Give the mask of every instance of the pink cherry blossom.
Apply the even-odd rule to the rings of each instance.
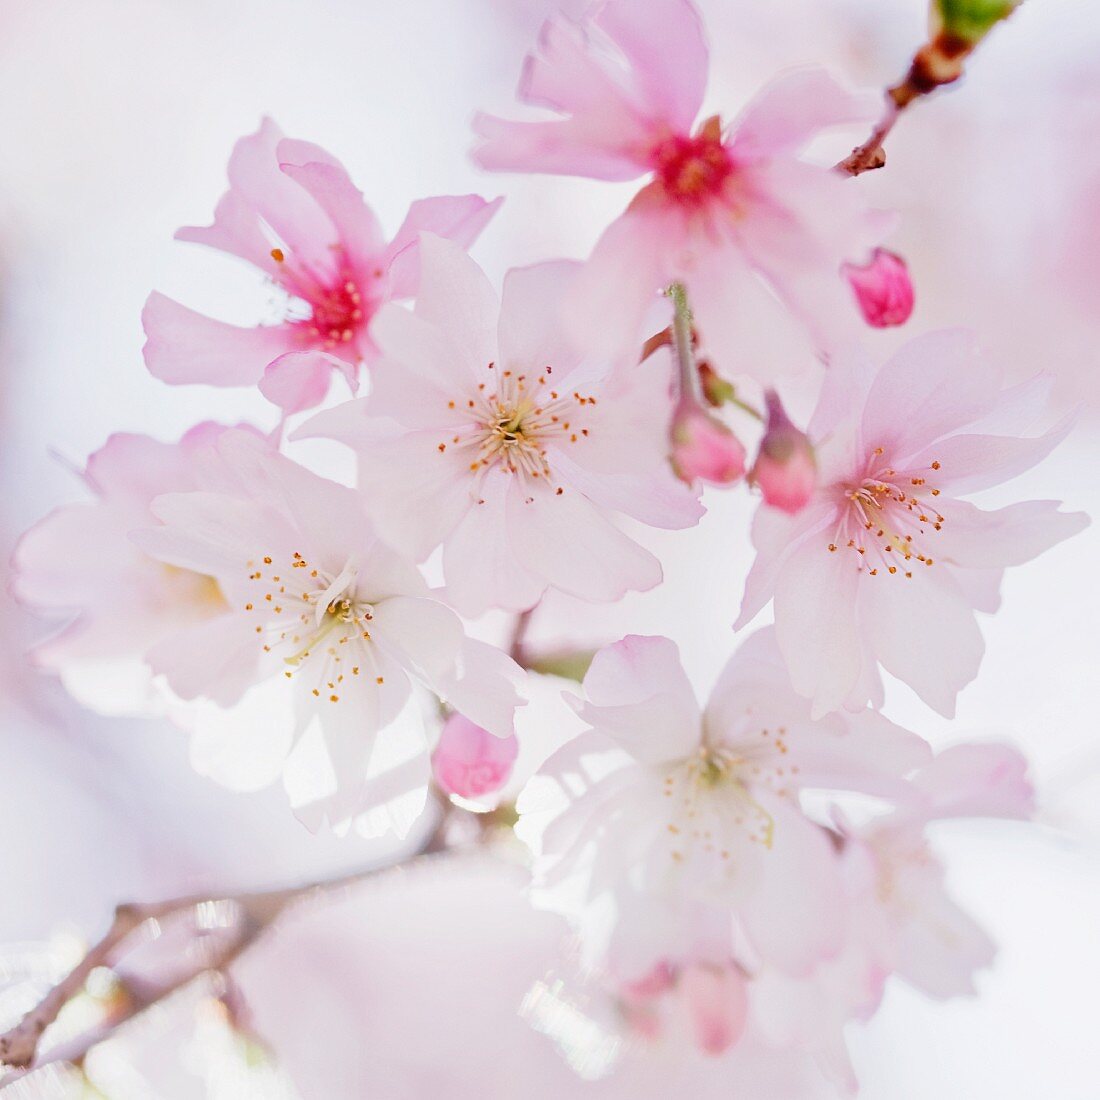
[[[206,701],[197,711],[196,735],[224,781],[244,787],[257,786],[281,770],[297,814],[314,829],[326,820],[341,830],[360,814],[369,816],[361,831],[405,830],[423,803],[429,768],[421,723],[410,712],[412,682],[420,683],[499,737],[511,734],[520,670],[503,652],[467,638],[455,613],[432,597],[418,569],[377,540],[356,492],[311,473],[289,459],[260,449],[241,433],[227,433],[217,444],[220,462],[212,488],[157,497],[151,508],[161,525],[134,532],[133,540],[161,562],[214,577],[227,603],[223,613],[161,639],[147,657],[181,699]]]
[[[631,636],[598,652],[586,677],[578,712],[592,727],[551,757],[520,796],[518,834],[534,851],[534,900],[577,921],[588,949],[622,975],[641,975],[707,924],[730,928],[735,917],[754,956],[791,974],[803,974],[840,946],[844,919],[835,851],[824,830],[801,811],[797,795],[802,788],[853,790],[888,796],[905,794],[903,776],[928,758],[926,743],[872,711],[813,720],[807,702],[792,692],[770,631],[756,633],[737,651],[721,675],[705,709],[700,708],[680,664],[676,647],[669,639]],[[795,899],[814,896],[812,908]]]
[[[976,676],[984,646],[974,613],[996,611],[1003,568],[1027,561],[1088,525],[1083,513],[1061,514],[1055,501],[1026,502],[987,512],[962,498],[974,492],[1004,482],[1036,464],[1069,432],[1072,416],[1039,435],[1026,434],[1045,407],[1050,380],[1043,378],[1002,391],[1000,373],[978,355],[972,336],[947,330],[913,340],[879,370],[860,354],[838,358],[831,367],[809,431],[818,455],[819,483],[811,502],[796,517],[761,508],[752,525],[757,557],[747,580],[738,627],[748,622],[774,597],[777,640],[796,690],[812,700],[814,715],[883,699],[878,666],[905,682],[940,713],[952,716],[958,691]]]
[[[501,200],[487,202],[476,195],[435,197],[414,202],[397,234],[388,243],[377,220],[339,162],[313,143],[285,138],[271,119],[265,119],[256,133],[237,142],[229,162],[230,187],[217,206],[213,226],[181,228],[176,238],[206,245],[241,258],[260,269],[287,297],[280,322],[247,329],[208,318],[158,293],[151,294],[143,313],[146,366],[155,377],[172,384],[199,383],[221,386],[259,386],[264,395],[288,413],[311,407],[323,400],[334,372],[341,374],[355,391],[361,364],[371,364],[378,354],[369,332],[370,321],[385,301],[413,296],[417,282],[417,235],[427,229],[469,247],[493,215]]]
[[[495,736],[457,712],[445,722],[432,757],[433,774],[439,786],[447,793],[471,800],[495,793],[508,781],[518,754],[518,743],[514,733],[504,737]]]
[[[198,489],[203,462],[227,428],[202,422],[175,443],[164,443],[142,435],[122,433],[111,436],[103,447],[89,457],[82,477],[93,499],[59,507],[25,533],[14,552],[12,589],[18,599],[37,611],[69,620],[60,632],[37,647],[34,658],[39,665],[58,673],[71,694],[88,706],[104,714],[162,713],[167,696],[154,685],[147,652],[167,635],[225,613],[226,595],[210,573],[167,565],[150,557],[128,539],[129,532],[154,522],[150,503],[161,494]]]
[[[680,403],[674,415],[671,430],[673,468],[682,479],[689,483],[699,481],[716,485],[728,485],[740,479],[745,471],[745,448],[728,427],[704,409],[690,401]]]
[[[975,993],[973,974],[991,963],[996,950],[984,931],[946,894],[943,868],[930,848],[923,832],[932,821],[955,818],[984,817],[1028,819],[1034,811],[1034,793],[1026,776],[1027,764],[1014,748],[996,744],[963,744],[943,751],[912,780],[921,798],[859,828],[844,827],[846,861],[863,865],[864,891],[852,900],[861,930],[857,949],[869,954],[872,970],[880,975],[893,973],[930,996],[944,998]]]
[[[709,56],[699,15],[689,0],[604,0],[578,21],[559,14],[544,25],[536,53],[528,57],[519,91],[521,100],[562,116],[548,121],[514,122],[479,114],[474,127],[481,140],[473,155],[482,166],[493,170],[550,172],[614,180],[650,179],[625,212],[602,236],[574,289],[569,318],[589,346],[602,352],[636,344],[644,315],[658,290],[674,281],[685,284],[702,340],[722,371],[767,380],[799,366],[812,344],[820,350],[835,346],[858,322],[858,312],[840,268],[846,259],[867,253],[889,227],[887,221],[866,209],[859,186],[801,158],[801,151],[823,128],[873,120],[881,109],[878,95],[853,96],[820,69],[795,70],[764,90],[729,128],[714,116],[693,128],[702,102]]]
[[[806,435],[790,421],[777,394],[772,390],[766,394],[767,424],[750,477],[751,482],[760,489],[765,503],[793,515],[800,511],[812,497],[817,477],[816,461],[813,449]]]
[[[843,270],[854,292],[863,315],[869,325],[880,328],[901,325],[909,319],[914,306],[914,289],[905,261],[897,254],[877,247],[866,265],[845,264]]]
[[[476,615],[493,606],[519,610],[532,606],[549,586],[594,601],[608,601],[660,583],[660,562],[615,526],[608,513],[619,512],[653,526],[675,528],[695,524],[703,510],[693,494],[672,475],[667,459],[671,366],[666,352],[658,352],[642,363],[597,361],[575,350],[561,331],[562,298],[576,266],[562,260],[508,272],[500,305],[484,273],[459,247],[426,234],[421,243],[422,281],[414,312],[387,306],[372,329],[384,355],[369,397],[319,414],[302,432],[342,439],[360,453],[360,481],[381,537],[419,561],[441,545],[448,598],[462,613]]]

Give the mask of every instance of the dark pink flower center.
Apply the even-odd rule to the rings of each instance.
[[[734,169],[733,161],[722,140],[719,119],[715,117],[704,122],[695,135],[674,134],[662,140],[653,150],[652,161],[657,178],[668,197],[682,204],[690,206],[699,205],[721,194]]]
[[[348,342],[352,339],[364,317],[362,298],[356,283],[349,278],[334,286],[320,289],[307,299],[311,309],[311,317],[299,323],[309,327],[311,334],[323,340],[327,346]]]

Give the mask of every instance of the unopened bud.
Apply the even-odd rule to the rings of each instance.
[[[685,968],[679,978],[679,991],[684,999],[691,1021],[696,1044],[702,1052],[715,1056],[722,1054],[736,1044],[744,1032],[748,1016],[748,995],[744,974],[735,966],[715,967],[693,964]]]
[[[438,785],[446,793],[469,799],[475,799],[496,792],[507,782],[518,754],[518,742],[513,733],[503,738],[495,736],[456,712],[446,719],[438,744],[432,755],[433,774]]]
[[[790,421],[775,390],[766,393],[767,424],[749,480],[761,490],[765,503],[791,514],[797,513],[810,501],[815,488],[817,471],[814,450],[807,436]]]
[[[880,248],[875,250],[869,262],[864,265],[844,264],[843,271],[855,294],[862,313],[868,324],[880,328],[901,325],[910,318],[914,304],[914,289],[905,261],[895,253]]]
[[[697,480],[717,485],[726,485],[737,481],[744,475],[746,454],[745,448],[728,427],[697,405],[684,401],[675,414],[671,430],[672,453],[671,458],[674,470],[680,478],[689,484]]]

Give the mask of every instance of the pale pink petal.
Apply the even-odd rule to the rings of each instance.
[[[526,704],[518,690],[526,678],[523,670],[506,654],[494,646],[467,637],[462,643],[457,660],[452,669],[435,678],[430,685],[445,702],[475,722],[497,738],[509,738],[514,731],[516,707]]]
[[[624,214],[605,231],[570,291],[566,305],[572,338],[592,356],[616,361],[636,357],[645,339],[653,333],[643,332],[646,315],[671,276],[666,260],[668,219],[647,212],[635,211]]]
[[[952,494],[967,494],[1008,481],[1036,465],[1050,454],[1057,445],[1064,440],[1076,422],[1076,413],[1070,413],[1043,434],[1035,437],[968,434],[955,435],[938,441],[910,459],[906,465],[928,478],[928,469],[933,460],[939,463],[936,475],[937,484],[949,486]]]
[[[822,533],[836,521],[836,507],[824,500],[810,505],[794,517],[773,509],[759,508],[754,516],[751,533],[756,556],[747,577],[740,612],[734,626],[734,630],[739,630],[752,621],[774,595],[777,582],[791,557],[810,541]]]
[[[334,269],[332,246],[338,243],[337,233],[330,219],[308,192],[281,171],[277,150],[283,136],[278,127],[266,117],[257,133],[237,141],[230,158],[228,172],[230,185],[273,231],[277,243],[283,243],[295,257],[319,273],[331,273]]]
[[[215,212],[214,223],[208,227],[182,227],[175,234],[175,239],[205,245],[237,256],[260,268],[273,278],[277,277],[278,265],[271,254],[272,241],[254,207],[237,192],[231,189],[219,200]]]
[[[996,569],[1028,562],[1053,546],[1085,529],[1091,521],[1085,513],[1062,513],[1056,501],[1031,501],[1021,502],[988,513],[965,501],[946,501],[943,505],[944,521],[934,543],[929,541],[929,551],[934,545],[938,559],[972,569]]]
[[[379,261],[384,245],[381,228],[373,212],[366,204],[362,194],[354,185],[343,167],[335,163],[296,161],[295,157],[308,152],[299,148],[300,143],[283,140],[276,149],[280,170],[305,190],[328,217],[337,232],[334,243],[338,242],[346,257],[361,271],[370,271]]]
[[[594,22],[620,47],[629,63],[643,102],[652,116],[666,121],[671,128],[686,132],[691,128],[702,103],[709,65],[708,49],[702,21],[696,7],[687,0],[646,0],[645,4],[630,0],[610,0],[598,9]]]
[[[499,353],[504,366],[533,376],[552,368],[545,384],[550,385],[565,377],[580,358],[579,350],[569,339],[565,308],[567,291],[582,267],[578,262],[559,260],[509,270],[504,279],[499,328]]]
[[[782,154],[798,153],[820,130],[839,125],[875,122],[886,110],[885,97],[869,92],[855,93],[843,87],[825,69],[813,67],[793,70],[779,77],[759,92],[734,123],[731,147],[736,158],[752,160]]]
[[[465,249],[470,248],[500,207],[503,197],[487,201],[473,194],[460,196],[442,196],[413,201],[404,221],[385,251],[384,260],[389,269],[391,298],[414,297],[419,286],[419,234],[423,231],[451,240]]]
[[[964,330],[946,330],[923,335],[907,343],[880,369],[869,390],[862,421],[863,440],[868,449],[881,446],[898,462],[929,447],[933,442],[993,408],[1000,382],[997,372],[981,357],[973,334]]]
[[[357,386],[356,369],[345,361],[322,351],[288,352],[269,363],[257,388],[267,399],[281,408],[286,415],[316,406],[327,394],[334,370],[344,375],[354,393]]]
[[[896,948],[896,972],[904,980],[932,997],[943,998],[975,994],[974,973],[991,965],[996,953],[994,944],[974,920],[945,895],[941,888],[925,892],[914,902],[915,916],[902,929]]]
[[[952,579],[934,565],[916,570],[911,580],[899,574],[867,578],[861,592],[860,615],[874,654],[883,668],[910,686],[928,705],[947,717],[954,717],[957,693],[977,675],[985,646],[972,609]]]
[[[446,444],[452,437],[440,431],[428,430],[380,436],[361,444],[360,485],[381,536],[417,561],[421,561],[452,534],[470,510],[476,507],[468,461],[439,450],[440,442]]]
[[[227,614],[209,621],[198,623],[155,644],[145,655],[154,673],[164,675],[174,693],[185,700],[206,699],[226,708],[235,704],[256,680],[263,651],[262,641],[256,633],[254,618],[245,614]]]
[[[801,325],[759,275],[749,267],[743,251],[731,241],[703,243],[687,276],[688,293],[703,348],[723,375],[745,376],[767,385],[779,377],[803,371],[813,360],[813,350]]]
[[[634,542],[615,526],[579,492],[568,488],[558,495],[547,486],[528,491],[517,484],[508,495],[506,511],[517,556],[526,568],[555,587],[576,596],[597,601],[615,601],[630,591],[646,591],[660,583],[662,576],[661,564],[651,553]]]
[[[422,233],[420,237],[421,273],[414,315],[436,326],[445,337],[456,369],[465,368],[474,377],[498,356],[496,335],[499,307],[497,296],[484,272],[459,245],[430,233]]]
[[[154,377],[171,384],[202,383],[218,386],[253,385],[261,379],[268,364],[294,346],[295,334],[289,326],[265,326],[242,328],[206,317],[157,292],[152,292],[142,312],[142,322],[146,337],[143,352],[146,366]]]
[[[475,617],[494,607],[520,612],[533,606],[545,590],[547,581],[536,576],[522,564],[518,556],[509,522],[506,502],[512,487],[512,476],[499,468],[486,473],[473,500],[466,499],[466,515],[446,540],[443,559],[447,600],[466,616]]]
[[[571,454],[555,449],[551,466],[563,482],[580,491],[597,506],[622,513],[650,526],[664,529],[677,530],[694,526],[707,511],[696,493],[673,474],[666,463],[649,472],[636,474],[595,473],[572,461]]]
[[[369,628],[373,640],[399,664],[422,682],[430,686],[453,671],[464,640],[462,624],[453,611],[435,600],[418,597],[394,596],[373,605],[373,621]]]
[[[698,746],[700,735],[700,708],[682,666],[677,646],[667,638],[631,635],[600,650],[593,659],[584,681],[585,701],[578,706],[578,713],[588,723],[614,739],[637,760],[654,764],[686,757]]]
[[[913,778],[914,787],[925,797],[924,812],[928,818],[989,817],[1029,819],[1035,811],[1035,792],[1028,778],[1028,763],[1020,752],[1010,745],[990,743],[986,744],[962,744],[943,750]]]
[[[748,938],[762,959],[788,974],[807,975],[820,961],[836,954],[842,944],[845,928],[843,899],[835,851],[827,833],[784,800],[760,792],[761,807],[772,816],[771,843],[762,852],[763,868],[756,887],[739,908]],[[805,903],[808,898],[815,899],[812,905]]]
[[[774,595],[776,636],[796,691],[813,701],[812,714],[815,718],[841,707],[860,678],[863,660],[856,605],[860,576],[848,555],[828,552],[825,535],[818,535],[804,541],[789,557],[776,582]]]

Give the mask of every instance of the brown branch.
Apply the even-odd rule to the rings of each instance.
[[[965,59],[972,53],[976,43],[951,34],[941,32],[917,52],[904,79],[885,92],[887,104],[885,114],[866,141],[835,165],[834,169],[842,174],[856,176],[866,171],[882,168],[886,162],[884,143],[902,112],[917,100],[930,94],[939,88],[954,82],[963,75]]]
[[[233,962],[278,920],[288,907],[307,898],[338,890],[447,850],[446,836],[451,810],[444,806],[436,827],[416,852],[398,863],[369,868],[333,878],[285,888],[236,895],[212,893],[196,894],[154,903],[123,904],[117,907],[110,929],[58,983],[19,1022],[0,1037],[0,1061],[15,1070],[0,1079],[0,1088],[43,1066],[60,1062],[80,1063],[89,1051],[126,1023],[206,973],[221,971]],[[231,901],[238,911],[233,938],[215,958],[149,988],[136,981],[123,983],[124,1003],[103,1023],[38,1056],[40,1038],[66,1005],[83,991],[87,978],[95,968],[115,965],[127,954],[126,943],[147,921],[168,919],[218,901]]]

